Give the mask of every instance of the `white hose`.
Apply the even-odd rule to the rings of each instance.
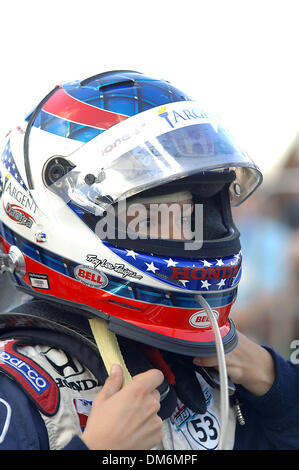
[[[219,369],[220,383],[220,433],[218,445],[216,450],[224,450],[225,448],[226,432],[228,424],[229,410],[229,404],[228,383],[226,363],[224,349],[219,327],[217,320],[210,306],[206,300],[200,295],[196,295],[195,298],[200,304],[205,311],[208,317],[214,333],[215,337],[217,357]]]

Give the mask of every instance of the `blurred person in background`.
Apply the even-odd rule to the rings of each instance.
[[[299,173],[294,169],[282,171],[280,180],[273,184],[273,190],[271,198],[279,209],[281,220],[288,228],[290,232],[290,236],[287,251],[286,263],[288,266],[288,284],[283,294],[284,301],[282,307],[283,315],[281,315],[276,325],[276,338],[281,338],[279,331],[285,332],[285,345],[281,345],[287,353],[287,340],[299,339],[299,191],[298,182],[290,183],[290,173],[292,173],[292,181]]]
[[[250,198],[241,206],[233,209],[234,219],[239,229],[242,248],[243,265],[242,280],[239,287],[237,304],[233,310],[232,315],[239,329],[253,337],[259,342],[269,342],[279,349],[284,354],[288,352],[290,333],[288,325],[289,317],[287,313],[291,306],[289,301],[290,287],[292,276],[292,269],[289,259],[289,249],[293,234],[291,229],[283,220],[279,205],[276,200],[268,196],[267,192],[262,188]],[[280,329],[283,322],[283,330]]]

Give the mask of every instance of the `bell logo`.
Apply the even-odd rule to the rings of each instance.
[[[75,267],[74,272],[76,279],[89,286],[97,288],[102,288],[106,287],[108,283],[108,279],[106,275],[102,272],[87,266],[80,265]]]
[[[210,322],[205,310],[202,310],[195,313],[190,317],[189,321],[190,325],[191,325],[196,328],[206,328],[210,327]],[[218,321],[219,314],[217,310],[212,310],[212,311],[216,317],[217,321]]]

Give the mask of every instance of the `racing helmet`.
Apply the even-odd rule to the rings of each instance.
[[[229,314],[236,297],[241,274],[242,257],[238,231],[232,219],[231,204],[240,205],[262,182],[261,172],[247,154],[235,141],[217,117],[202,109],[201,105],[166,81],[153,79],[139,72],[121,70],[102,73],[83,80],[63,83],[55,87],[16,128],[8,133],[0,161],[0,244],[4,253],[9,254],[16,266],[13,276],[18,289],[32,296],[64,305],[89,318],[100,317],[107,321],[110,330],[119,335],[168,351],[190,356],[215,356],[214,334],[205,311],[198,301],[198,294],[203,296],[217,317],[225,352],[232,350],[237,342],[236,330]],[[188,220],[192,237],[187,240],[129,233],[121,214],[141,203],[191,201],[193,209]]]

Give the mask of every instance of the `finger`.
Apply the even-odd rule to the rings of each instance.
[[[163,373],[160,370],[156,369],[151,369],[147,371],[137,375],[133,377],[133,384],[139,381],[141,382],[148,392],[152,392],[154,390],[160,385],[163,383],[164,377]]]
[[[196,357],[193,359],[193,363],[198,366],[203,367],[214,367],[218,365],[218,361],[216,357]]]
[[[161,396],[158,390],[156,389],[152,391],[151,394],[154,399],[158,402],[160,403],[160,398]]]
[[[100,393],[102,397],[108,398],[115,394],[116,393],[121,389],[123,382],[123,372],[121,366],[117,364],[116,364],[111,367],[111,368],[109,377],[107,378],[103,387]]]

